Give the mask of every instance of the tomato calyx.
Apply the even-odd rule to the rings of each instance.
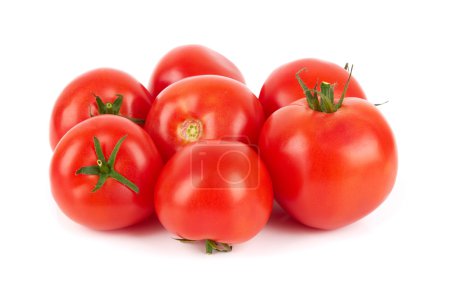
[[[207,239],[205,242],[206,253],[208,254],[212,254],[214,250],[218,252],[231,252],[232,250],[232,246],[226,243],[222,243]]]
[[[232,251],[232,247],[231,245],[227,243],[217,242],[213,240],[209,239],[203,241],[205,241],[205,248],[206,254],[213,254],[214,251],[219,252],[230,252]],[[195,240],[191,240],[183,238],[173,238],[176,240],[182,242],[196,242]]]
[[[333,113],[337,111],[342,106],[345,96],[347,90],[349,85],[353,68],[353,64],[349,70],[349,75],[338,102],[335,104],[334,97],[334,92],[335,84],[331,84],[327,82],[320,82],[320,90],[317,89],[317,82],[313,89],[308,88],[300,76],[301,72],[303,72],[306,68],[300,69],[295,75],[297,80],[304,92],[309,107],[316,111],[327,113]],[[344,69],[348,71],[348,65],[347,63]]]
[[[97,105],[98,111],[100,115],[105,114],[109,114],[121,116],[130,120],[135,123],[138,124],[144,124],[146,120],[122,115],[120,114],[120,110],[123,102],[123,95],[119,94],[115,95],[118,97],[113,101],[115,102],[108,102],[104,103],[100,97],[94,94],[95,100]],[[89,109],[89,113],[90,117],[91,117],[95,116],[92,114],[91,107]]]
[[[134,193],[139,193],[139,188],[132,182],[116,171],[115,172],[114,165],[116,160],[117,154],[122,144],[126,137],[125,135],[117,142],[108,160],[106,160],[100,145],[98,138],[94,136],[94,146],[97,157],[97,165],[89,166],[82,167],[76,171],[75,175],[95,175],[99,176],[97,183],[92,191],[95,192],[101,188],[104,184],[108,178],[112,178],[131,189]]]

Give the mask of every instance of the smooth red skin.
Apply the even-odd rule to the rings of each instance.
[[[91,228],[99,230],[109,230],[123,228],[139,222],[149,217],[153,211],[153,202],[154,186],[162,167],[162,160],[153,142],[146,132],[139,126],[124,118],[110,115],[105,115],[89,119],[73,127],[61,140],[55,150],[51,163],[50,171],[51,187],[54,198],[61,209],[67,216],[76,222]],[[113,179],[108,178],[103,186],[97,192],[91,192],[98,180],[98,176],[92,175],[76,175],[75,173],[80,167],[95,165],[97,159],[94,148],[93,138],[95,135],[99,139],[103,152],[108,159],[116,143],[123,135],[127,135],[117,155],[115,166],[115,170],[137,185],[141,191],[137,194],[122,184]]]
[[[50,143],[53,150],[59,141],[68,130],[82,121],[90,118],[90,108],[93,115],[98,115],[98,110],[94,94],[100,97],[104,103],[109,102],[113,102],[119,94],[123,95],[123,102],[121,107],[120,114],[126,116],[135,118],[144,119],[148,113],[154,98],[146,89],[143,85],[127,73],[118,70],[104,68],[93,70],[83,74],[72,81],[62,92],[58,98],[54,106],[51,118],[50,129]]]
[[[305,95],[296,78],[295,74],[301,69],[306,68],[300,75],[306,86],[310,88],[314,87],[316,83],[325,82],[332,83],[336,83],[335,90],[335,97],[339,98],[348,78],[349,74],[344,68],[333,63],[317,59],[308,58],[294,61],[283,65],[274,70],[269,76],[262,87],[259,97],[267,117],[275,111],[299,99],[305,98]],[[359,84],[352,75],[346,94],[347,97],[354,97],[366,99],[366,95]]]
[[[356,221],[368,214],[381,204],[393,188],[397,171],[397,154],[395,140],[389,125],[375,106],[362,99],[354,98],[346,98],[343,105],[337,112],[328,114],[311,110],[304,99],[287,106],[273,113],[266,122],[262,130],[259,144],[262,157],[268,168],[273,181],[275,198],[286,212],[303,224],[320,229],[335,229]]]
[[[164,89],[168,86],[184,78],[200,75],[218,75],[227,77],[245,83],[244,77],[236,66],[229,60],[218,52],[204,46],[198,45],[185,45],[173,49],[169,52],[159,61],[152,74],[148,87],[151,94],[156,96]]]
[[[225,77],[212,75],[204,75],[187,78],[173,84],[159,94],[147,117],[145,129],[151,135],[164,159],[168,160],[174,153],[191,143],[181,137],[178,131],[179,125],[188,119],[196,119],[201,121],[203,125],[201,139],[220,139],[237,140],[251,144],[257,144],[260,130],[265,120],[263,109],[257,98],[244,84]]]
[[[191,151],[198,145],[193,144],[178,152],[164,167],[155,189],[155,211],[162,225],[170,232],[184,238],[192,240],[202,240],[209,239],[224,243],[240,243],[248,240],[260,232],[268,220],[272,209],[273,199],[272,185],[268,171],[254,150],[250,147],[237,142],[220,142],[216,144],[212,141],[208,141],[211,146],[204,148],[203,156],[204,161],[202,175],[197,168],[191,168]],[[226,178],[233,177],[237,181],[244,178],[249,180],[239,188],[227,188],[222,185],[223,181],[219,178],[217,168],[217,160],[228,151],[238,151],[246,156],[252,167],[249,172],[248,167],[242,167],[239,160],[228,161],[225,169],[221,174]],[[202,177],[204,181],[198,181]]]

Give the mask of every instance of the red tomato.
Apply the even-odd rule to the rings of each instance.
[[[270,177],[264,165],[255,151],[247,145],[239,142],[209,141],[203,141],[189,146],[175,154],[163,169],[155,189],[155,211],[163,226],[169,231],[187,240],[206,240],[207,252],[210,253],[214,250],[232,250],[227,244],[244,242],[257,234],[267,222],[272,209],[273,195]]]
[[[365,100],[357,98],[344,98],[341,107],[327,104],[323,105],[337,111],[327,113],[311,109],[308,101],[304,99],[282,108],[272,114],[267,120],[262,130],[259,144],[262,158],[266,163],[273,181],[275,198],[279,203],[293,218],[308,226],[324,229],[332,229],[347,225],[365,216],[381,204],[393,188],[397,171],[397,153],[393,134],[388,124],[376,107]],[[321,87],[322,91],[329,90],[329,86]]]
[[[135,79],[126,73],[112,69],[98,69],[85,73],[73,80],[62,92],[56,102],[52,112],[50,128],[50,142],[53,149],[65,133],[74,126],[82,121],[94,116],[101,114],[112,114],[124,116],[142,125],[154,99],[146,89]]]
[[[261,105],[256,97],[244,84],[225,77],[212,75],[204,75],[187,78],[173,84],[159,94],[147,118],[145,128],[151,135],[163,156],[167,160],[178,150],[190,143],[205,139],[230,139],[257,144],[259,132],[264,122],[264,114]]]
[[[308,87],[313,87],[316,83],[327,82],[332,84],[336,83],[335,90],[336,97],[340,97],[346,81],[348,77],[348,72],[343,68],[333,63],[316,59],[301,59],[282,65],[271,73],[265,82],[260,92],[259,99],[262,104],[267,117],[276,110],[291,103],[296,100],[303,99],[305,95],[296,79],[295,75],[300,69],[306,68],[302,74],[302,78]],[[346,93],[347,97],[356,97],[366,99],[364,92],[356,80],[352,77]]]
[[[122,228],[140,222],[149,216],[153,210],[153,194],[155,182],[162,167],[162,161],[152,140],[144,130],[129,120],[118,116],[104,115],[84,121],[71,129],[61,140],[56,147],[51,163],[50,174],[52,193],[57,203],[64,213],[73,220],[81,224],[95,229],[106,230]]]
[[[245,83],[244,79],[240,71],[232,62],[222,55],[212,49],[199,45],[186,45],[175,48],[166,54],[158,63],[151,77],[149,85],[149,90],[155,97],[164,89],[171,84],[184,78],[199,75],[219,75],[231,78],[241,82]]]

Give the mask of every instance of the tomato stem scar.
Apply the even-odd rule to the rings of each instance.
[[[201,121],[196,119],[187,119],[181,123],[178,128],[178,134],[184,141],[189,142],[193,142],[198,141],[201,137],[203,129]]]

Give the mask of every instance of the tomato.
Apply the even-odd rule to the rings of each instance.
[[[101,114],[112,114],[124,116],[134,121],[139,124],[143,125],[147,114],[154,99],[148,91],[135,79],[128,74],[118,70],[102,68],[90,71],[81,75],[71,82],[63,91],[58,98],[54,106],[51,118],[50,129],[50,143],[53,150],[59,141],[67,131],[80,122],[94,116]]]
[[[388,124],[376,107],[363,99],[351,97],[334,102],[334,96],[330,85],[322,84],[322,107],[327,107],[327,113],[311,107],[315,102],[304,98],[274,112],[267,120],[262,130],[259,144],[262,158],[267,165],[273,181],[275,198],[284,210],[301,223],[313,227],[323,229],[334,229],[354,222],[368,214],[381,204],[393,188],[397,171],[397,152],[393,134]],[[313,92],[309,91],[310,97]]]
[[[237,142],[211,140],[192,144],[176,153],[163,169],[156,185],[155,192],[155,211],[162,225],[169,231],[179,236],[184,240],[205,240],[208,254],[213,250],[226,251],[231,250],[229,243],[241,243],[255,236],[267,222],[272,209],[273,195],[270,177],[264,165],[257,154],[252,148],[245,144]]]
[[[173,84],[159,94],[147,117],[145,128],[151,135],[158,147],[163,157],[167,160],[177,151],[189,144],[204,139],[232,139],[254,144],[258,142],[259,132],[264,122],[264,115],[262,107],[255,95],[242,83],[225,77],[213,75],[204,75],[187,78]]]
[[[305,69],[302,74],[302,78],[307,86],[312,87],[317,83],[321,81],[336,84],[335,89],[335,93],[338,98],[341,94],[348,76],[348,72],[343,68],[333,63],[317,59],[310,59],[297,60],[283,65],[273,71],[269,76],[262,87],[259,97],[267,117],[276,110],[297,100],[304,98],[306,96],[296,80],[295,75],[300,69]],[[346,93],[347,97],[356,97],[366,99],[366,96],[358,82],[352,77]]]
[[[219,75],[231,78],[241,82],[245,83],[243,76],[239,70],[232,62],[222,55],[212,49],[199,45],[185,45],[173,49],[164,56],[158,63],[154,70],[149,83],[149,91],[156,96],[164,89],[171,84],[184,78],[199,75]]]
[[[155,182],[162,167],[162,160],[152,140],[142,128],[127,119],[117,116],[105,115],[86,120],[72,128],[61,140],[55,149],[50,168],[51,189],[56,202],[65,214],[73,220],[88,227],[100,230],[108,230],[122,228],[144,220],[153,212],[153,195]]]

